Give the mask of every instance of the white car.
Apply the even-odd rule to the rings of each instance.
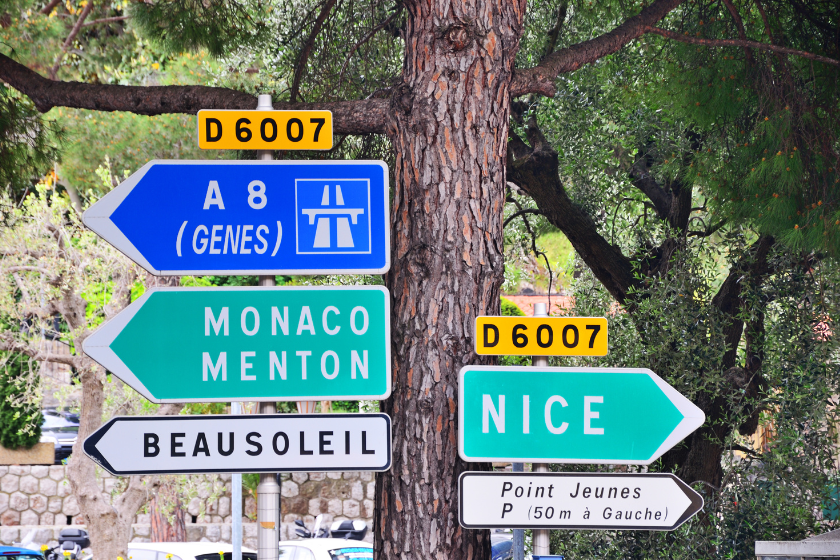
[[[136,542],[128,544],[128,560],[232,560],[233,548],[231,544],[206,542],[161,542],[143,543]],[[251,549],[242,546],[242,560],[257,560],[257,552]]]
[[[311,538],[291,541],[279,541],[279,560],[373,560],[373,548],[371,544],[362,541],[339,538]]]

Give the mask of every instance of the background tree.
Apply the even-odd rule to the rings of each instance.
[[[472,323],[477,314],[498,314],[499,288],[503,279],[503,216],[509,180],[530,196],[547,220],[564,232],[594,276],[626,311],[641,339],[670,325],[646,309],[655,294],[680,297],[661,288],[673,270],[698,275],[703,269],[674,263],[693,263],[688,242],[714,235],[718,221],[728,219],[739,241],[725,250],[733,258],[699,310],[716,318],[702,333],[714,343],[701,362],[715,367],[692,369],[691,378],[715,380],[690,393],[711,421],[658,465],[720,493],[724,477],[721,461],[737,423],[757,410],[746,406],[741,417],[727,410],[733,394],[769,394],[759,371],[762,361],[760,317],[776,312],[756,295],[778,275],[810,270],[807,258],[778,258],[776,236],[792,244],[797,240],[763,227],[748,205],[724,205],[724,190],[735,185],[735,155],[719,153],[718,168],[701,170],[702,188],[694,174],[713,137],[723,146],[746,127],[730,125],[714,111],[730,106],[743,110],[732,122],[745,125],[765,98],[759,77],[805,61],[820,66],[811,81],[831,99],[828,84],[837,61],[824,51],[809,52],[752,33],[767,11],[759,2],[657,0],[648,4],[461,1],[405,2],[398,5],[331,0],[313,4],[285,2],[210,3],[200,8],[184,1],[136,5],[136,16],[148,38],[134,39],[122,4],[45,5],[43,17],[17,9],[9,29],[30,34],[16,61],[0,54],[0,78],[26,94],[42,112],[58,106],[141,114],[192,113],[201,108],[254,108],[254,93],[272,92],[278,108],[328,108],[334,112],[336,132],[343,137],[331,157],[369,157],[387,153],[386,143],[369,135],[387,135],[394,164],[392,268],[385,280],[392,297],[394,391],[382,408],[393,417],[394,468],[377,479],[376,550],[384,558],[408,556],[467,558],[488,555],[487,532],[461,530],[457,524],[457,474],[489,466],[462,463],[456,453],[457,371],[462,365],[487,361],[472,355]],[[589,144],[600,136],[576,117],[600,99],[604,89],[613,93],[614,109],[624,103],[635,133],[655,134],[640,152],[637,135],[630,144]],[[718,94],[704,52],[743,70],[743,78],[720,81],[753,91],[739,100],[723,97],[701,110],[678,105],[683,96]],[[201,79],[177,74],[177,66],[187,55],[165,49],[204,47],[223,54],[215,70],[209,62]],[[649,218],[650,229],[631,225],[627,237],[606,239],[603,225],[607,200],[612,212]],[[777,2],[766,20],[787,30],[814,15],[797,2]],[[130,52],[138,61],[155,51],[154,73],[113,61]],[[653,109],[653,96],[633,100],[629,94],[656,90],[654,78],[674,86]],[[191,11],[198,22],[217,12],[212,34],[190,25]],[[585,167],[565,149],[574,146],[598,164]],[[614,199],[628,176],[637,196]],[[666,37],[668,42],[633,42],[649,32]],[[669,378],[681,374],[666,361],[658,372]],[[54,43],[53,49],[32,47],[35,36]],[[670,349],[689,360],[694,350],[677,345]],[[52,81],[30,69],[79,81]],[[601,81],[579,88],[577,75]],[[801,182],[788,183],[790,189],[812,185],[804,173]],[[824,102],[811,115],[834,110]],[[725,168],[734,173],[715,187]],[[628,85],[625,98],[613,83]],[[815,246],[809,237],[800,246]]]
[[[0,184],[14,199],[23,196],[42,175],[47,171],[58,154],[55,140],[59,139],[58,127],[48,121],[43,120],[28,98],[4,84],[0,84]]]
[[[608,313],[611,298],[627,312],[616,316],[611,355],[597,364],[649,367],[660,373],[706,411],[708,423],[652,466],[699,484],[707,500],[706,515],[673,535],[621,533],[557,533],[556,550],[576,556],[634,557],[753,557],[753,540],[796,539],[835,525],[821,515],[829,487],[836,478],[836,415],[834,395],[838,389],[836,343],[825,329],[833,325],[836,280],[834,188],[824,188],[836,180],[836,143],[825,140],[836,135],[836,68],[747,48],[741,42],[715,52],[697,47],[694,38],[716,34],[766,32],[765,22],[789,38],[803,22],[792,5],[773,4],[772,19],[760,2],[738,6],[713,2],[691,4],[682,25],[692,45],[644,39],[601,64],[582,70],[560,83],[556,98],[513,107],[516,123],[509,153],[509,180],[533,197],[537,213],[564,232],[593,276],[575,286],[576,314]],[[595,14],[583,12],[567,20],[560,40],[574,43],[581,29],[588,34],[596,23],[579,21]],[[822,53],[834,54],[836,42],[828,41]],[[787,40],[797,47],[810,40],[804,37]],[[593,360],[557,360],[561,363],[589,363]],[[792,117],[794,104],[800,104],[799,117]]]
[[[30,448],[40,441],[41,434],[41,425],[43,418],[40,410],[37,377],[32,370],[32,364],[27,357],[17,354],[2,356],[3,363],[0,372],[0,446],[9,449]]]
[[[0,350],[11,352],[37,362],[53,362],[71,367],[78,377],[82,394],[79,432],[67,474],[98,555],[108,558],[127,557],[126,548],[134,516],[160,483],[157,477],[129,477],[118,495],[111,501],[101,488],[96,476],[96,465],[86,457],[81,448],[84,439],[102,424],[106,402],[105,387],[111,380],[104,370],[89,358],[77,351],[70,355],[54,354],[41,342],[41,328],[52,331],[55,316],[59,316],[68,329],[62,338],[75,349],[80,349],[85,338],[104,320],[111,318],[130,302],[132,290],[140,287],[136,266],[85,228],[67,198],[56,196],[47,185],[43,184],[18,207],[5,195],[0,200],[5,226],[0,232],[0,313],[10,325],[26,325],[26,328],[13,328],[0,332]],[[160,414],[177,414],[182,405],[163,405]],[[32,385],[31,377],[22,377],[19,383]]]

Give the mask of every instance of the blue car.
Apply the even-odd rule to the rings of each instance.
[[[512,540],[505,540],[492,545],[491,552],[491,560],[510,560],[513,556],[513,552],[512,548],[513,542]]]
[[[39,551],[18,547],[0,546],[0,560],[44,560],[43,554]]]

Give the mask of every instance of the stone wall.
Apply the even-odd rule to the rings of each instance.
[[[324,523],[329,523],[337,519],[362,519],[371,526],[373,515],[373,504],[375,483],[373,472],[330,472],[326,473],[300,473],[282,474],[281,479],[281,504],[282,522],[292,524],[297,519],[302,519],[309,526],[317,514],[324,514]]]
[[[56,540],[59,530],[69,524],[80,525],[84,523],[75,498],[71,493],[65,465],[52,466],[0,466],[0,544],[9,545],[24,538],[34,528],[39,536],[35,541],[43,545]],[[301,519],[311,529],[316,515],[323,515],[324,526],[341,519],[361,519],[372,528],[374,488],[374,475],[370,472],[331,472],[327,473],[289,473],[281,475],[281,540],[295,539],[294,520]],[[206,476],[195,475],[198,479],[193,496],[187,505],[187,537],[189,541],[230,542],[231,526],[231,475]],[[243,489],[243,545],[256,549],[256,500]],[[148,542],[150,535],[150,515],[141,511],[135,518],[131,541]],[[99,486],[105,492],[114,493],[119,479],[102,471]],[[370,531],[366,540],[373,538]]]
[[[79,509],[75,497],[71,495],[69,482],[66,478],[64,466],[36,466],[0,466],[0,526],[31,525],[65,525],[73,522],[73,517],[78,519]]]

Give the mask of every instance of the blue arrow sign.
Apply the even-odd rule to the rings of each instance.
[[[388,213],[388,167],[381,161],[218,161],[152,160],[84,213],[84,224],[154,275],[312,274],[381,274],[389,269],[390,237]]]

